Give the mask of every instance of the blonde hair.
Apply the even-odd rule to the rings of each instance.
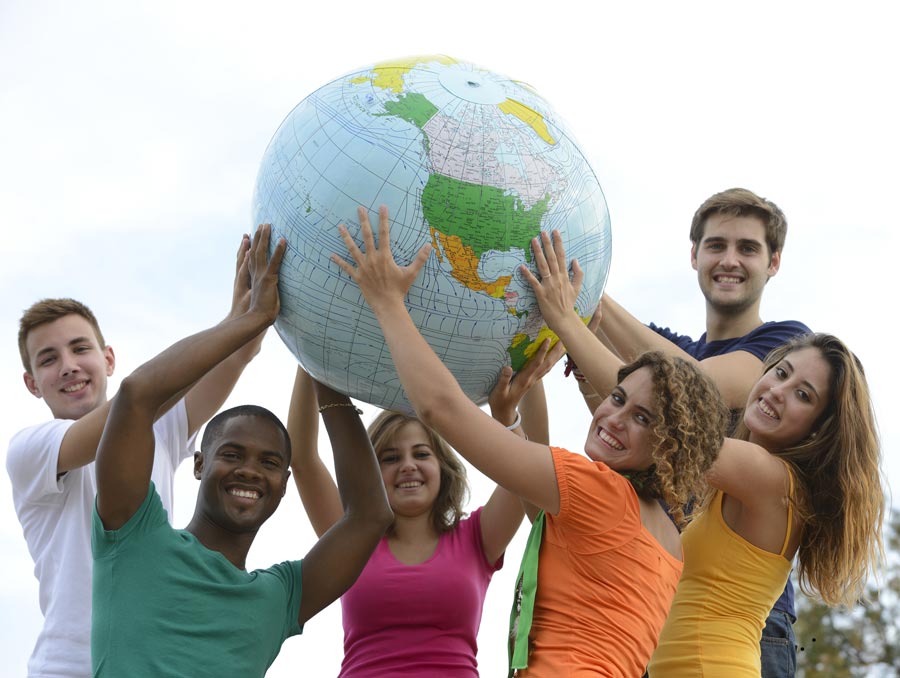
[[[409,423],[414,422],[421,424],[427,433],[431,447],[439,463],[440,471],[440,489],[431,510],[432,525],[438,534],[453,530],[465,514],[462,507],[467,500],[469,492],[466,470],[459,458],[448,444],[435,432],[423,424],[417,418],[393,411],[384,411],[368,426],[368,433],[377,456],[389,445],[402,427]]]
[[[716,459],[723,443],[730,418],[730,414],[712,380],[694,365],[682,359],[668,356],[658,351],[643,353],[636,361],[621,368],[618,374],[619,382],[640,368],[646,367],[651,371],[653,387],[653,407],[656,416],[651,429],[658,494],[666,503],[672,518],[680,527],[687,522],[686,508],[695,497],[706,489],[705,475]]]
[[[885,555],[881,533],[885,508],[885,498],[881,469],[881,452],[876,423],[864,370],[858,358],[837,338],[828,334],[815,333],[801,336],[773,350],[765,359],[765,371],[770,370],[793,351],[815,347],[830,367],[829,398],[827,407],[804,440],[789,448],[769,451],[788,463],[797,485],[794,504],[804,523],[798,554],[798,580],[804,593],[816,593],[829,605],[852,605],[863,597],[866,582]],[[742,421],[734,437],[746,440],[750,433]]]

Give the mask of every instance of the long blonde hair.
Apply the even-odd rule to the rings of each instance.
[[[815,347],[830,367],[829,403],[807,437],[790,448],[769,451],[787,462],[797,483],[794,504],[804,523],[798,554],[798,580],[804,593],[816,593],[829,605],[852,605],[862,597],[867,579],[876,569],[885,555],[881,533],[885,507],[885,496],[881,468],[881,450],[866,378],[860,361],[840,340],[829,334],[815,333],[801,336],[775,349],[767,357],[764,365],[766,373],[793,351]],[[733,437],[747,440],[750,433],[742,421]]]

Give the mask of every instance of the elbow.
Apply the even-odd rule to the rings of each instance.
[[[357,511],[348,511],[347,518],[356,523],[362,529],[369,533],[380,536],[384,534],[394,521],[394,514],[388,502],[386,495],[382,491],[382,496],[377,499],[361,510]]]
[[[428,402],[416,407],[416,414],[420,422],[426,427],[434,431],[442,437],[446,438],[452,421],[461,421],[456,406],[457,401],[450,397],[444,397],[439,395]]]
[[[388,504],[386,500],[382,508],[382,509],[374,519],[377,524],[377,531],[381,534],[387,531],[393,523],[395,517],[393,511]]]
[[[120,403],[119,407],[125,406],[132,410],[139,409],[143,410],[150,409],[154,411],[162,404],[154,402],[152,385],[150,380],[142,378],[141,369],[139,369],[123,379],[116,396],[117,401]]]

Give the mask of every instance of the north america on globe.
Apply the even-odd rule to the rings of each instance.
[[[517,271],[521,263],[532,265],[530,241],[542,231],[560,230],[568,257],[577,259],[586,273],[576,309],[587,321],[599,301],[610,265],[610,224],[605,200],[597,179],[567,127],[547,102],[527,85],[454,58],[433,55],[382,62],[324,85],[299,103],[274,134],[261,163],[253,201],[253,222],[272,224],[273,234],[289,241],[280,282],[282,309],[275,329],[311,376],[353,397],[385,408],[411,412],[379,327],[354,282],[329,259],[332,252],[346,252],[335,227],[344,222],[358,242],[357,204],[375,212],[382,203],[390,208],[392,248],[400,265],[408,263],[424,243],[431,243],[434,251],[409,293],[406,305],[423,335],[473,401],[484,404],[504,364],[520,370],[546,338],[556,339],[542,320],[529,286]]]

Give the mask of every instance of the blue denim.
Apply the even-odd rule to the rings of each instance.
[[[796,644],[790,616],[784,612],[773,609],[766,621],[761,640],[761,678],[794,678],[796,670]]]

